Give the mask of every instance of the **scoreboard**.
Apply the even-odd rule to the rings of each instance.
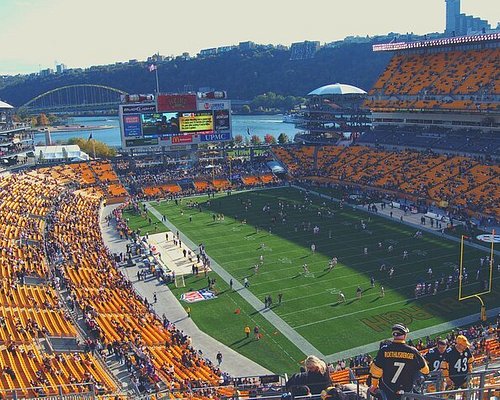
[[[195,145],[200,143],[230,141],[232,137],[231,105],[229,100],[209,98],[201,95],[189,94],[159,94],[153,102],[151,95],[124,96],[119,107],[119,114],[122,148],[153,147],[174,147],[180,145]]]

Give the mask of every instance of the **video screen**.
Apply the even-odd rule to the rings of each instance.
[[[141,114],[142,132],[144,136],[156,136],[175,135],[180,133],[179,124],[179,117],[178,113],[174,112],[165,112],[163,113]]]

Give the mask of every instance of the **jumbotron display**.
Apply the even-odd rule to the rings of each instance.
[[[150,147],[162,146],[180,148],[179,146],[196,145],[200,143],[211,142],[227,141],[232,139],[231,124],[231,108],[230,101],[223,99],[211,99],[202,95],[186,94],[159,94],[155,102],[151,102],[151,96],[130,96],[124,98],[119,110],[122,145],[123,148]]]

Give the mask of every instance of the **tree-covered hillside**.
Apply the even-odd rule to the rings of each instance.
[[[283,95],[304,96],[310,91],[322,85],[338,82],[352,84],[366,90],[370,89],[389,61],[391,54],[372,52],[371,44],[345,44],[336,48],[323,48],[317,52],[314,59],[289,61],[290,52],[286,50],[270,49],[259,49],[246,52],[242,52],[236,49],[218,56],[204,59],[198,58],[184,60],[179,57],[173,60],[159,64],[158,69],[161,91],[168,92],[182,92],[186,86],[198,91],[199,87],[209,87],[227,91],[231,99],[251,99],[260,94],[271,91]],[[70,70],[62,74],[43,77],[28,78],[14,83],[0,89],[0,98],[16,106],[22,105],[32,98],[48,90],[67,85],[83,83],[101,84],[121,89],[129,93],[153,93],[155,85],[154,73],[149,72],[145,63],[93,67],[85,70],[77,69]]]

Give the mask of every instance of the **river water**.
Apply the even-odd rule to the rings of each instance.
[[[232,115],[233,137],[239,134],[249,138],[248,132],[252,135],[257,135],[263,139],[266,134],[270,134],[277,138],[280,133],[285,133],[291,141],[297,132],[293,124],[287,123],[283,123],[281,115],[268,116],[238,115]],[[64,142],[73,137],[79,137],[88,139],[91,132],[93,138],[98,141],[101,141],[111,146],[120,146],[121,144],[119,124],[118,117],[78,117],[69,119],[68,124],[75,125],[95,126],[104,125],[112,126],[112,128],[104,130],[86,130],[74,132],[69,132],[51,133],[53,143]],[[45,134],[40,133],[35,135],[35,144],[45,144]]]

